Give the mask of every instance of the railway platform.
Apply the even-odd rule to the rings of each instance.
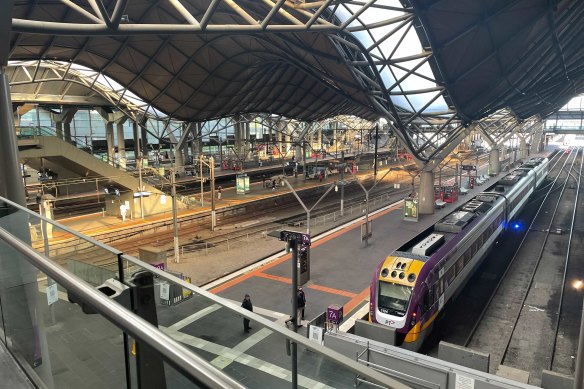
[[[362,307],[367,307],[369,284],[373,270],[381,258],[396,248],[403,242],[431,225],[465,200],[462,196],[456,204],[450,204],[431,215],[422,215],[417,223],[403,221],[399,195],[392,199],[388,199],[386,207],[371,213],[373,237],[367,245],[361,243],[359,227],[363,220],[357,220],[326,232],[317,227],[310,231],[314,237],[311,249],[311,280],[304,286],[307,296],[306,319],[311,319],[324,311],[331,303],[342,305],[349,320]],[[290,372],[280,367],[286,364],[278,337],[255,322],[250,334],[244,334],[239,317],[225,317],[226,313],[214,305],[206,305],[197,297],[171,307],[159,307],[159,326],[170,336],[180,342],[195,348],[208,357],[215,366],[245,378],[244,382],[251,387],[278,387],[282,380],[289,380]],[[290,311],[290,256],[284,252],[282,242],[266,237],[261,243],[251,242],[234,250],[206,256],[198,255],[190,260],[185,259],[179,263],[168,262],[170,270],[196,276],[199,284],[209,291],[231,300],[238,305],[246,292],[251,295],[255,312],[284,326]],[[301,351],[300,371],[307,372],[317,368],[320,382],[311,381],[308,373],[300,377],[302,387],[352,387],[355,378],[335,370],[334,366],[318,363],[309,352]],[[110,228],[126,229],[133,223],[149,222],[138,220],[123,221],[119,219],[111,220],[94,216],[65,221],[66,226],[84,229],[84,234]],[[76,343],[64,345],[73,348],[72,353],[83,353],[83,348],[101,349],[102,345],[94,337],[86,338],[82,330]],[[330,182],[309,181],[296,184],[296,189],[314,185],[330,185]],[[281,192],[258,188],[256,195],[277,197]],[[479,192],[498,177],[491,177],[488,183],[470,190],[467,199]],[[116,336],[103,328],[96,328],[87,333],[99,333],[100,337]],[[258,248],[267,245],[272,252],[268,256]],[[225,201],[229,200],[235,194],[224,191]],[[229,270],[231,265],[241,268],[237,273]],[[67,370],[66,361],[62,361],[68,374],[78,374],[72,370]],[[225,277],[216,277],[222,271],[230,274]],[[513,388],[518,386],[509,385],[500,387]],[[66,337],[66,333],[56,335]],[[74,381],[78,377],[67,378]]]
[[[328,227],[314,226],[310,232],[315,237],[311,252],[311,280],[306,286],[308,301],[305,317],[310,320],[324,311],[330,303],[343,305],[346,313],[352,312],[363,305],[368,297],[368,290],[372,270],[383,256],[395,249],[402,243],[429,226],[451,211],[456,206],[482,190],[488,183],[470,190],[466,196],[459,198],[458,202],[436,210],[433,215],[421,215],[417,223],[402,221],[402,194],[397,194],[386,201],[394,206],[371,214],[373,238],[368,245],[361,244],[359,227],[363,221],[351,222],[342,227],[322,234]],[[254,296],[254,302],[273,318],[287,318],[289,313],[290,255],[284,255],[282,242],[267,237],[258,242],[248,242],[228,251],[211,252],[204,255],[200,253],[183,255],[179,263],[168,261],[168,269],[189,276],[194,284],[204,286],[212,292],[233,300],[238,300],[247,292]],[[123,230],[145,223],[151,223],[159,219],[169,219],[168,214],[153,218],[122,221],[120,218],[95,214],[59,220],[63,224],[90,237],[105,231]],[[236,194],[235,188],[223,189],[221,200],[216,201],[217,209],[260,199],[271,198],[276,199],[289,191],[286,187],[267,188],[260,183],[253,183],[251,192],[245,195]],[[332,184],[335,180],[305,180],[301,178],[288,177],[290,184],[298,191]],[[199,212],[209,212],[209,207],[179,212],[179,217]],[[225,229],[237,229],[238,225],[221,225],[215,232],[207,231],[210,236]],[[210,203],[209,193],[205,193],[205,203]],[[486,171],[486,165],[481,165],[481,174]],[[351,279],[347,281],[347,274],[351,274]],[[266,222],[260,217],[257,222]],[[493,176],[489,182],[496,180]]]

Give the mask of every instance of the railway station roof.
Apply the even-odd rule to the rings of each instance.
[[[546,116],[562,107],[573,97],[584,91],[584,74],[582,64],[584,53],[584,30],[581,25],[584,14],[584,2],[571,0],[476,0],[470,1],[448,0],[411,0],[421,23],[417,27],[426,44],[431,46],[434,54],[431,61],[436,77],[448,89],[448,98],[456,108],[460,116],[469,121],[481,119],[505,107],[522,120],[535,115]]]
[[[48,61],[12,61],[7,68],[6,72],[11,86],[11,99],[13,103],[34,103],[46,105],[69,105],[94,107],[98,106],[105,107],[117,106],[120,110],[141,110],[145,104],[140,99],[130,94],[123,96],[109,78],[105,77],[94,71],[64,62]]]
[[[578,21],[584,11],[584,2],[571,0],[310,0],[109,0],[95,1],[14,0],[8,59],[63,61],[81,65],[110,78],[123,87],[119,95],[134,94],[146,103],[145,111],[155,110],[179,120],[198,121],[246,113],[269,113],[309,121],[345,114],[375,120],[381,117],[388,119],[396,134],[411,150],[417,161],[430,161],[463,135],[465,126],[503,109],[510,111],[518,120],[549,115],[582,90],[584,76],[581,67],[584,41]]]

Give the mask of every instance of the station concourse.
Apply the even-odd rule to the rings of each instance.
[[[416,236],[488,187],[496,194],[498,182],[513,168],[526,175],[534,155],[550,161],[550,184],[541,193],[563,179],[562,193],[575,202],[571,224],[526,229],[524,234],[556,233],[568,260],[571,246],[560,235],[576,230],[580,182],[572,172],[583,157],[571,135],[580,136],[568,101],[583,92],[579,65],[584,37],[578,22],[584,4],[567,0],[489,4],[476,0],[461,4],[449,1],[283,1],[269,2],[116,0],[73,2],[7,0],[0,3],[0,263],[0,378],[12,387],[267,388],[281,387],[496,388],[580,388],[584,386],[584,338],[571,326],[558,336],[564,354],[532,373],[494,361],[497,375],[477,344],[475,349],[442,344],[447,353],[429,356],[393,347],[389,327],[367,322],[369,287],[377,264],[410,237]],[[285,325],[296,307],[296,266],[283,250],[287,242],[299,256],[299,272],[307,297],[303,327]],[[574,306],[579,293],[566,285],[551,285],[533,271],[531,286],[562,291]],[[524,300],[553,319],[553,307],[543,308],[526,293]],[[527,214],[545,202],[548,195],[527,202]],[[241,298],[250,293],[255,311],[242,308]],[[487,269],[477,272],[477,280],[496,276]],[[243,333],[242,320],[251,320],[250,336]],[[573,148],[563,153],[549,142]],[[571,122],[564,127],[558,124],[560,116]],[[342,310],[346,321],[336,323]]]

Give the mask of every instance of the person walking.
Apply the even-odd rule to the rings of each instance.
[[[299,315],[302,320],[304,320],[304,309],[306,306],[306,296],[303,291],[301,286],[299,286],[298,289],[298,310],[300,311],[300,315]]]
[[[222,194],[222,186],[219,186],[218,188],[217,195],[217,199],[220,200],[221,200]]]
[[[244,299],[241,305],[243,308],[252,312],[253,312],[253,306],[249,294],[245,294]],[[250,320],[244,317],[243,321],[244,329],[245,333],[249,333],[249,332],[251,328],[249,324]]]

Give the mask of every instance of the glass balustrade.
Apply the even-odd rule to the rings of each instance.
[[[179,274],[166,272],[86,237],[10,202],[0,209],[0,298],[2,339],[21,362],[31,377],[49,388],[73,387],[136,388],[138,381],[150,383],[149,387],[198,388],[200,369],[210,369],[214,381],[228,383],[230,387],[266,388],[291,387],[294,381],[301,387],[344,388],[354,387],[357,376],[372,380],[385,387],[391,387],[392,380],[308,339],[304,327],[298,334],[274,322],[276,318],[273,313],[258,308],[254,314],[241,308],[241,302],[223,299],[191,284]],[[136,336],[133,320],[152,323],[156,335],[140,337]],[[154,363],[146,370],[140,360],[154,354]],[[250,332],[244,331],[244,319],[250,319]],[[24,244],[17,250],[13,238],[19,238]],[[96,300],[91,293],[84,295],[86,288],[100,297]],[[54,281],[50,273],[66,280]],[[45,268],[39,265],[43,261],[53,267]],[[95,292],[98,286],[104,294]]]

